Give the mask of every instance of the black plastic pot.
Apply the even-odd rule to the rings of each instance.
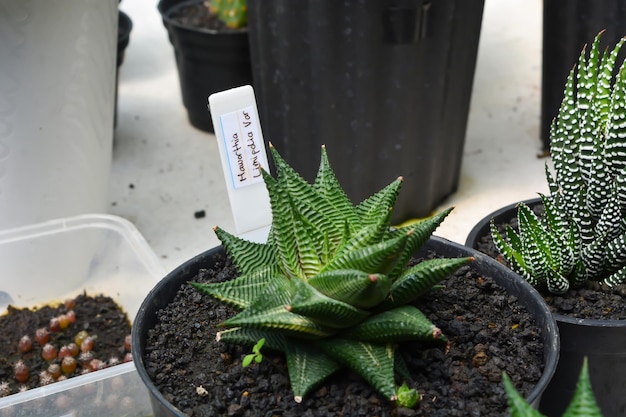
[[[538,326],[544,330],[542,334],[544,347],[544,371],[538,383],[526,399],[532,403],[537,405],[545,388],[552,377],[558,360],[559,340],[557,326],[541,296],[523,279],[492,259],[474,250],[438,237],[432,237],[416,255],[419,256],[431,251],[446,257],[455,257],[474,256],[473,266],[485,276],[491,276],[500,285],[506,288],[511,294],[516,295],[521,303],[535,316]],[[144,355],[148,330],[155,326],[157,312],[173,300],[180,286],[193,279],[199,269],[210,267],[216,254],[224,254],[223,247],[219,246],[193,258],[171,272],[155,286],[143,302],[133,324],[132,334],[133,358],[139,374],[148,389],[155,417],[184,416],[184,414],[170,403],[166,399],[157,389],[149,377],[144,366]]]
[[[178,71],[183,103],[187,110],[189,121],[196,128],[210,132],[214,132],[212,121],[208,108],[208,96],[213,93],[239,86],[252,84],[252,78],[248,32],[247,28],[236,31],[217,31],[183,26],[170,18],[171,12],[187,3],[201,3],[203,0],[161,0],[158,5],[158,9],[161,14],[164,25],[168,32],[169,39],[174,49]]]
[[[572,398],[584,357],[588,357],[589,371],[593,390],[604,417],[623,417],[626,413],[626,340],[626,320],[603,320],[577,319],[559,314],[554,314],[559,330],[561,340],[560,357],[554,376],[546,389],[539,409],[549,417],[560,417]],[[506,223],[517,217],[517,202],[495,211],[481,220],[470,232],[465,244],[471,248],[477,248],[481,238],[489,234],[489,222],[493,218],[496,224]],[[531,207],[541,204],[541,200],[538,198],[524,201]]]
[[[130,41],[130,34],[132,30],[132,21],[129,16],[121,11],[118,11],[118,29],[117,48],[116,65],[117,63],[116,72],[116,80],[115,101],[114,122],[114,126],[117,126],[118,91],[119,69],[123,62],[124,61],[125,51]]]
[[[338,179],[354,203],[363,200],[402,174],[408,191],[401,194],[394,210],[394,221],[426,216],[446,197],[457,189],[482,19],[484,0],[344,0],[249,0],[249,27],[255,89],[263,131],[290,164],[310,182],[319,168],[314,157],[323,143],[331,150],[329,155]]]
[[[542,93],[541,110],[541,137],[544,150],[549,150],[549,130],[551,122],[557,115],[563,96],[563,91],[566,78],[574,63],[578,62],[578,58],[582,49],[585,44],[590,44],[599,32],[606,29],[602,39],[602,44],[612,48],[620,38],[626,35],[626,3],[622,0],[543,0],[543,9]],[[617,62],[623,61],[626,51],[623,50]]]
[[[470,231],[465,241],[465,245],[473,249],[479,249],[478,245],[481,239],[482,238],[490,235],[490,222],[493,218],[496,224],[506,223],[517,218],[517,206],[521,203],[517,202],[505,206],[494,211],[479,221]],[[542,203],[540,198],[534,198],[532,199],[524,200],[523,202],[532,208]]]

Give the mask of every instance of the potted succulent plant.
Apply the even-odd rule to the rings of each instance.
[[[626,76],[624,64],[614,73],[616,59],[624,40],[619,41],[614,49],[599,53],[601,33],[596,36],[587,56],[586,49],[582,51],[577,67],[570,72],[558,116],[552,123],[550,137],[550,151],[555,172],[546,167],[546,175],[550,193],[537,200],[506,208],[490,215],[474,228],[467,241],[468,246],[480,248],[481,235],[489,235],[496,252],[515,271],[541,290],[555,313],[562,340],[559,366],[546,395],[551,399],[541,406],[552,416],[562,411],[575,388],[576,372],[585,357],[589,357],[589,370],[601,409],[608,416],[622,415],[626,406],[623,389],[626,384],[626,352],[623,347],[626,342],[626,327],[623,294],[626,277],[626,213],[625,129],[623,121],[626,114]],[[515,227],[505,224],[516,217]],[[539,215],[530,207],[536,207],[542,211]]]
[[[160,0],[158,6],[160,12],[174,50],[178,71],[183,103],[187,111],[190,123],[198,129],[213,132],[213,126],[207,103],[209,94],[238,86],[252,84],[252,77],[247,26],[247,9],[246,0],[227,1],[223,0]]]
[[[451,210],[405,227],[391,228],[391,212],[402,182],[401,177],[357,206],[353,206],[336,180],[324,150],[315,183],[309,184],[270,146],[278,177],[263,173],[274,215],[267,243],[253,243],[215,227],[223,246],[208,251],[180,266],[160,282],[145,299],[133,327],[133,356],[139,373],[151,393],[155,416],[242,414],[261,415],[273,410],[282,415],[377,415],[389,415],[394,407],[417,407],[429,416],[447,415],[452,408],[489,415],[502,415],[507,407],[500,381],[502,368],[514,373],[517,386],[522,386],[528,399],[536,404],[555,364],[558,332],[545,304],[528,283],[485,255],[430,235]],[[498,322],[507,314],[511,322]],[[485,395],[484,405],[475,400]]]
[[[585,357],[580,373],[574,394],[562,417],[574,417],[578,416],[591,417],[602,417],[602,414],[594,396],[589,375],[588,362]],[[505,374],[504,379],[505,387],[509,401],[510,415],[513,417],[544,417],[544,415],[527,403],[514,387],[509,378]]]

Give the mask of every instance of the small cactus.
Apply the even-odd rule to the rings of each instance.
[[[211,12],[216,14],[221,21],[228,27],[234,29],[239,29],[245,27],[247,24],[247,0],[209,0],[209,8]]]

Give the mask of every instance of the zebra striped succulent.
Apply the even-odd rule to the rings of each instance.
[[[237,314],[223,323],[224,330],[218,333],[217,340],[251,346],[264,338],[264,346],[285,353],[294,398],[298,402],[325,378],[343,367],[351,368],[388,399],[415,398],[404,388],[398,392],[394,379],[395,365],[403,366],[399,355],[393,355],[398,343],[411,340],[446,341],[441,332],[420,310],[409,304],[472,258],[426,260],[409,267],[409,260],[449,213],[450,209],[410,226],[395,228],[390,226],[391,212],[402,182],[401,177],[357,206],[353,206],[338,183],[322,147],[320,168],[313,184],[307,182],[286,163],[274,148],[270,146],[277,172],[276,179],[264,171],[264,179],[269,193],[273,219],[267,243],[250,242],[216,227],[215,231],[240,273],[237,278],[222,283],[192,284],[196,289],[238,310]]]
[[[516,272],[522,275],[534,286],[546,288],[551,293],[562,294],[572,287],[579,287],[589,280],[599,281],[610,287],[626,281],[626,141],[626,70],[623,63],[612,83],[616,60],[624,39],[620,40],[612,51],[598,52],[602,32],[596,36],[587,59],[586,48],[582,50],[576,71],[572,69],[567,79],[562,103],[557,117],[552,123],[550,135],[550,151],[554,167],[554,176],[546,163],[546,176],[550,194],[541,196],[546,211],[539,217],[526,205],[520,204],[518,208],[519,234],[509,227],[503,237],[491,221],[491,233],[495,245]]]

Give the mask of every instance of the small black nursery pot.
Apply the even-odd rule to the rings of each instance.
[[[554,313],[561,340],[560,357],[554,376],[546,389],[539,409],[549,417],[560,417],[571,400],[575,390],[579,372],[584,358],[588,357],[589,373],[596,400],[605,417],[622,417],[626,411],[626,352],[626,320],[609,320],[581,319]],[[469,233],[465,243],[468,247],[486,252],[496,257],[495,249],[490,242],[490,222],[492,218],[496,224],[516,224],[518,202],[498,209],[479,221]],[[540,198],[523,201],[532,209],[543,205]]]
[[[183,103],[187,110],[190,123],[196,128],[213,133],[214,129],[208,107],[208,96],[213,93],[239,86],[252,84],[252,77],[248,33],[247,29],[221,31],[187,26],[171,18],[172,13],[185,5],[201,3],[201,0],[160,0],[158,7],[174,50],[178,71]]]

